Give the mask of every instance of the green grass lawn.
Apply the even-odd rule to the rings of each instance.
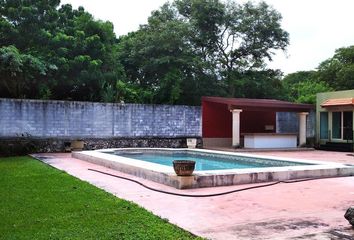
[[[104,191],[29,157],[13,157],[11,158],[0,158],[0,239],[110,239],[197,239],[193,235],[171,224],[130,202],[119,199]]]

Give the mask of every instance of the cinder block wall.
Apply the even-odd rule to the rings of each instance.
[[[86,102],[56,101],[28,100],[8,99],[0,99],[0,137],[32,136],[33,137],[87,137],[91,138],[114,137],[176,137],[193,136],[197,137],[201,136],[201,108],[189,106],[155,105],[98,103]]]

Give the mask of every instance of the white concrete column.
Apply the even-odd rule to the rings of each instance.
[[[232,112],[232,146],[235,147],[239,147],[240,145],[240,113],[243,111],[240,109],[233,109],[229,111]]]
[[[298,112],[299,118],[299,147],[304,146],[306,143],[306,116],[310,113],[306,112],[300,112],[299,114]]]

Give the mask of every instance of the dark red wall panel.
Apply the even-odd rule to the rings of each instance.
[[[240,115],[240,129],[241,133],[258,133],[275,132],[276,126],[276,113],[274,112],[258,111],[242,111]],[[275,126],[273,131],[267,130],[265,130],[265,125],[271,125]]]
[[[229,110],[227,104],[218,103],[205,101],[202,101],[202,138],[232,138],[232,114]],[[240,129],[241,133],[254,133],[275,132],[276,126],[276,113],[271,111],[243,111],[240,115]],[[265,125],[274,125],[274,131],[269,130],[265,130]]]
[[[224,104],[202,101],[202,137],[207,138],[232,138],[232,113],[228,109],[228,105]]]

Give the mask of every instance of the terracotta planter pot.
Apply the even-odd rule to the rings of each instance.
[[[187,160],[174,160],[173,163],[174,170],[177,175],[180,176],[191,176],[195,168],[195,161]]]

